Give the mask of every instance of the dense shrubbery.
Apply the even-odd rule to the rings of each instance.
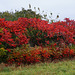
[[[68,47],[66,48],[59,49],[59,47],[53,46],[53,49],[50,45],[49,47],[44,47],[46,48],[41,47],[37,47],[33,48],[31,47],[27,49],[24,48],[28,48],[27,47],[19,49],[17,48],[12,51],[14,52],[10,52],[10,54],[8,56],[8,62],[9,64],[16,63],[18,65],[23,64],[27,64],[39,62],[49,61],[47,60],[53,61],[55,59],[60,59],[60,60],[64,58],[68,58],[73,57],[75,56],[75,50],[73,49],[69,49]]]
[[[0,18],[4,18],[9,21],[14,21],[21,17],[30,18],[35,18],[33,17],[40,18],[41,20],[42,16],[40,14],[36,14],[36,12],[34,11],[32,11],[32,9],[25,10],[23,7],[21,11],[15,10],[15,12],[11,12],[7,11],[3,12],[0,12]]]
[[[67,57],[75,56],[75,48],[69,48],[68,45],[70,44],[75,45],[75,22],[74,20],[70,20],[67,18],[65,19],[66,21],[57,22],[49,24],[48,23],[47,21],[42,20],[34,18],[29,18],[31,19],[25,18],[19,18],[18,20],[14,21],[5,21],[5,19],[1,19],[0,17],[0,51],[1,53],[3,49],[3,53],[0,57],[3,59],[3,57],[5,57],[5,60],[11,63],[17,63],[19,65],[22,63],[33,63],[43,61],[51,58],[52,60],[56,58],[60,58]],[[30,48],[32,47],[26,48],[27,44],[29,44],[34,47],[36,45],[41,46],[41,48]],[[22,49],[18,49],[16,48],[21,48],[24,44],[25,45]],[[3,60],[0,62],[5,61]],[[44,48],[45,47],[47,48]]]

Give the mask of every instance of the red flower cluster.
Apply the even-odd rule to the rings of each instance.
[[[26,19],[28,18],[20,18],[16,21],[5,21],[5,20],[0,18],[0,30],[1,28],[0,35],[0,43],[4,42],[11,46],[15,47],[23,44],[27,44],[28,43],[28,39],[32,40],[34,44],[35,43],[37,42],[39,45],[42,45],[42,43],[49,44],[50,42],[48,41],[52,41],[50,39],[54,37],[56,37],[58,42],[59,39],[60,41],[60,38],[58,37],[62,36],[64,40],[64,42],[70,43],[74,43],[75,45],[75,38],[74,40],[75,34],[75,21],[71,20],[67,20],[67,18],[65,22],[61,21],[62,22],[57,22],[50,24],[49,25],[47,21],[46,21],[34,18]]]
[[[73,49],[70,50],[69,48],[65,48],[65,44],[66,44],[70,43],[75,44],[75,21],[71,20],[70,21],[67,17],[66,20],[66,21],[57,22],[50,24],[49,25],[47,21],[34,18],[26,19],[28,18],[19,18],[18,20],[14,21],[5,21],[5,19],[1,19],[0,17],[0,48],[2,44],[6,48],[13,47],[13,48],[18,46],[22,46],[24,43],[24,45],[31,42],[31,44],[42,45],[40,46],[47,44],[46,47],[49,43],[50,45],[54,40],[54,44],[49,46],[51,46],[51,48],[47,49],[42,49],[44,48],[38,49],[36,49],[24,51],[18,51],[14,52],[14,48],[12,52],[10,51],[12,50],[8,49],[7,50],[9,53],[8,58],[9,56],[8,62],[12,63],[13,62],[17,63],[19,65],[22,63],[33,63],[37,62],[44,61],[44,59],[46,60],[50,58],[56,58],[70,56],[75,56],[75,53]],[[56,48],[56,44],[57,46],[59,43],[60,42],[60,45],[58,45],[62,48],[60,49],[61,48]],[[62,49],[63,47],[63,51]]]
[[[23,44],[27,44],[28,42],[28,40],[25,33],[26,33],[26,29],[24,25],[23,26],[17,21],[12,21],[14,22],[10,21],[5,21],[4,19],[0,19],[0,30],[1,28],[0,35],[0,43],[3,43],[4,42],[10,46],[11,46],[15,47]]]
[[[47,60],[51,60],[52,58],[52,60],[57,59],[59,59],[67,57],[75,56],[75,53],[73,49],[70,50],[69,48],[65,48],[65,49],[60,51],[60,49],[58,49],[58,50],[46,47],[46,48],[39,47],[39,49],[37,46],[36,48],[32,48],[29,50],[20,50],[17,52],[18,51],[13,51],[10,55],[9,53],[8,59],[8,63],[13,64],[11,63],[16,63],[17,65],[24,64],[28,64],[33,63],[42,62]]]
[[[46,21],[34,18],[33,18],[26,20],[25,18],[19,18],[19,21],[21,19],[22,24],[25,24],[26,27],[26,28],[30,30],[30,32],[34,33],[31,35],[29,35],[31,39],[32,38],[36,39],[39,45],[39,43],[43,43],[41,42],[43,41],[48,44],[49,44],[49,41],[51,41],[47,38],[52,38],[56,36],[58,40],[58,38],[61,39],[58,37],[62,36],[64,40],[64,42],[70,43],[74,43],[75,45],[75,38],[74,40],[75,34],[75,21],[71,20],[67,21],[69,20],[58,22],[52,23],[53,24],[48,24],[48,22]],[[43,38],[47,40],[42,40]],[[36,37],[34,38],[34,36],[38,36]],[[26,21],[26,24],[25,23]],[[27,24],[27,27],[26,25]]]

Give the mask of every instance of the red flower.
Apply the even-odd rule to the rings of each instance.
[[[1,46],[1,42],[0,44]]]
[[[71,49],[70,51],[70,55],[73,55],[74,53],[74,49]]]
[[[48,44],[49,44],[49,41],[44,41]]]
[[[9,49],[6,50],[9,52],[11,52],[11,50]]]
[[[55,42],[53,46],[56,46],[57,44]]]

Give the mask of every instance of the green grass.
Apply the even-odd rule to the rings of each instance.
[[[66,61],[61,61],[57,63],[51,62],[53,63],[41,63],[33,65],[25,65],[25,67],[22,67],[20,66],[16,68],[15,67],[14,65],[9,67],[5,67],[0,70],[0,75],[75,75],[75,60],[70,61],[72,60],[64,60]]]

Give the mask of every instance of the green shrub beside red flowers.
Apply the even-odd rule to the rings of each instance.
[[[0,63],[3,62],[7,62],[7,60],[6,60],[8,56],[7,53],[8,51],[6,49],[2,48],[0,48]]]

